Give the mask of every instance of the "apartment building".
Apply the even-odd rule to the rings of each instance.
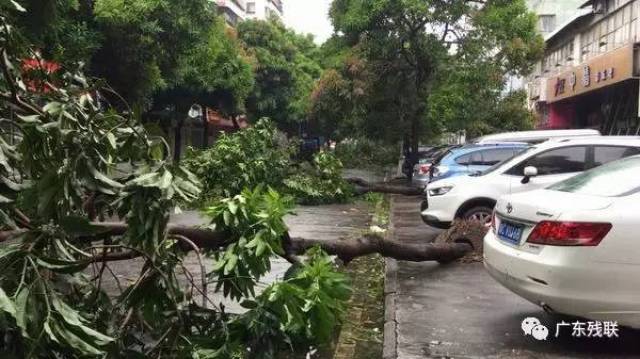
[[[544,36],[546,36],[554,31],[558,27],[563,25],[566,21],[574,16],[579,11],[579,7],[586,1],[584,0],[527,0],[527,7],[538,16],[538,31]]]
[[[640,132],[639,93],[639,68],[638,43],[640,39],[640,29],[638,24],[640,13],[640,0],[590,0],[584,2],[573,16],[545,37],[546,47],[544,59],[538,63],[534,72],[528,79],[529,107],[537,113],[539,128],[596,128],[607,134],[634,135]]]
[[[284,14],[282,0],[247,0],[247,10],[246,12],[247,18],[256,19],[267,19],[273,16],[282,19]]]
[[[228,25],[235,26],[239,22],[246,18],[246,0],[215,0],[218,8],[218,12],[224,17]]]
[[[273,16],[283,19],[283,5],[282,0],[216,0],[216,4],[219,12],[230,26],[236,26],[238,22],[247,19],[267,19]]]

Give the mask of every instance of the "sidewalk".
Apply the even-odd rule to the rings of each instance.
[[[385,336],[384,359],[456,358],[640,358],[640,348],[637,344],[640,331],[620,328],[620,338],[575,338],[571,336],[571,328],[565,329],[564,335],[555,338],[556,324],[563,320],[570,322],[577,319],[548,315],[538,307],[524,300],[502,287],[487,274],[481,263],[441,265],[437,263],[414,263],[386,259],[385,305]],[[392,234],[397,241],[430,241],[437,235],[438,231],[423,224],[419,217],[419,198],[395,196],[392,200],[391,210]],[[530,336],[524,336],[520,324],[527,317],[536,317],[550,329],[548,341],[538,341]]]

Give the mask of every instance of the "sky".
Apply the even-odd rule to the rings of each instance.
[[[283,0],[284,19],[286,24],[297,32],[302,33],[310,33],[314,35],[316,43],[320,44],[330,37],[333,31],[328,15],[331,0]]]

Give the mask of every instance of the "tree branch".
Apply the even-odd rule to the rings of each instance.
[[[404,186],[392,185],[385,183],[371,183],[364,180],[360,178],[347,178],[346,181],[356,186],[356,191],[361,194],[372,192],[395,194],[410,196],[420,195],[423,193],[423,189],[416,187],[410,187]]]
[[[457,243],[435,244],[429,243],[417,244],[386,240],[375,235],[366,235],[361,238],[350,240],[346,239],[324,240],[301,238],[289,238],[287,232],[284,239],[286,251],[284,258],[295,263],[300,261],[292,254],[301,254],[311,247],[318,246],[330,254],[336,255],[344,261],[349,262],[354,258],[375,253],[400,260],[413,261],[432,261],[437,260],[443,262],[454,260],[463,256],[474,249],[469,243]],[[203,228],[198,228],[170,225],[168,230],[171,235],[179,235],[188,238],[201,249],[216,250],[233,242],[227,234],[213,231]],[[98,223],[93,225],[108,227],[112,235],[124,234],[127,227],[124,223]]]
[[[296,252],[301,253],[310,248],[315,246],[319,246],[328,253],[337,256],[346,263],[357,257],[377,253],[383,256],[401,260],[417,262],[428,261],[435,261],[448,262],[459,258],[470,252],[474,249],[469,243],[458,243],[436,244],[431,243],[417,244],[395,241],[389,241],[375,235],[366,235],[362,237],[354,240],[339,239],[330,241],[310,239],[294,238],[292,242]]]

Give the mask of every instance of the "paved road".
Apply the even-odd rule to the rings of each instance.
[[[351,204],[315,206],[300,206],[295,209],[296,214],[287,216],[285,221],[289,227],[291,236],[294,237],[320,239],[332,239],[348,237],[366,229],[369,222],[370,216],[367,203],[361,201]],[[112,263],[111,267],[124,288],[131,283],[138,277],[144,261],[137,259],[128,261]],[[289,267],[289,263],[279,258],[274,258],[271,263],[271,271],[261,278],[257,287],[258,293],[275,281],[281,279]],[[204,224],[208,221],[197,213],[199,212],[186,212],[171,217],[171,223],[196,226]],[[213,292],[215,285],[211,284],[208,289],[208,295],[215,304],[223,303],[227,312],[238,313],[245,311],[237,302],[226,300],[221,294]],[[197,258],[194,254],[189,254],[185,260],[186,267],[193,275],[195,284],[201,282],[200,269]],[[103,287],[111,294],[116,295],[120,292],[117,283],[111,276],[107,275],[104,279]],[[205,258],[205,267],[210,270],[213,265],[213,260]],[[195,291],[194,296],[198,298],[203,298]]]
[[[502,287],[487,274],[481,263],[464,264],[460,263],[445,266],[434,263],[392,262],[387,267],[387,279],[396,279],[395,283],[388,283],[385,292],[391,292],[387,299],[385,336],[393,326],[395,330],[394,342],[385,337],[385,358],[413,359],[434,357],[471,358],[640,358],[640,331],[622,328],[618,339],[572,338],[570,328],[562,327],[559,338],[555,338],[556,323],[572,319],[547,315],[538,307],[524,300]],[[427,241],[435,237],[438,231],[421,223],[417,209],[419,198],[395,197],[392,206],[392,218],[393,232],[397,239],[407,241]],[[521,329],[522,319],[536,316],[551,332],[548,341],[538,341],[530,336],[524,336]]]

